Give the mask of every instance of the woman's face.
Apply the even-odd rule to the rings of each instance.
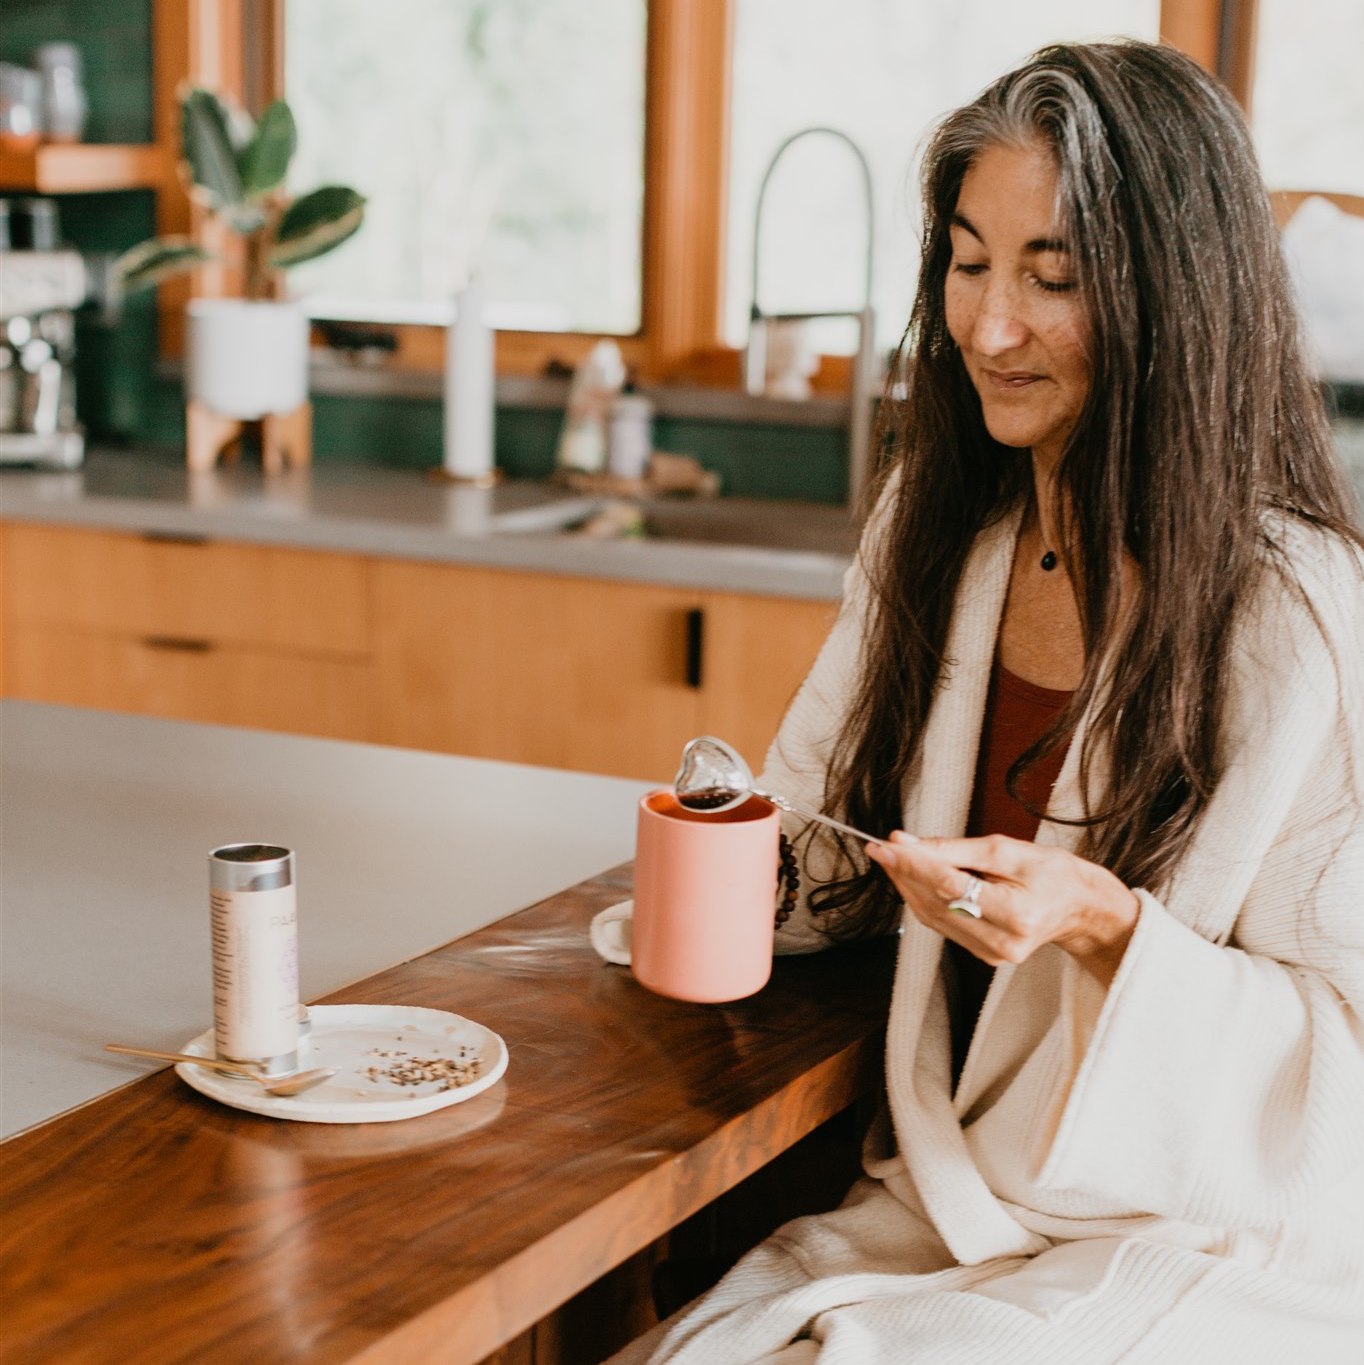
[[[1054,467],[1082,411],[1090,386],[1089,327],[1072,272],[1069,248],[1055,221],[1057,174],[1051,152],[1039,143],[1023,147],[999,145],[982,150],[965,176],[950,227],[952,254],[945,289],[946,322],[981,401],[985,425],[993,438],[1010,447],[1027,448],[1047,467]]]

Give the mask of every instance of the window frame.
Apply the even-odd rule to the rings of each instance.
[[[721,331],[735,0],[648,0],[641,326],[634,335],[617,337],[626,363],[647,383],[675,382],[734,388],[740,383],[741,352],[722,344]],[[284,89],[284,0],[153,0],[155,135],[172,167],[178,156],[178,92],[188,82],[206,84],[230,93],[257,110]],[[1160,0],[1160,36],[1221,76],[1247,109],[1253,75],[1257,0]],[[241,264],[186,193],[178,173],[169,175],[157,191],[157,231],[188,234],[223,254],[226,261],[160,287],[158,300],[162,356],[183,354],[184,304],[190,296],[228,296],[240,290]],[[495,336],[498,374],[539,375],[552,362],[577,365],[599,334],[501,331]],[[400,323],[392,328],[399,342],[390,369],[437,373],[444,365],[445,328]],[[825,356],[812,382],[818,390],[844,390],[848,382],[848,357]]]

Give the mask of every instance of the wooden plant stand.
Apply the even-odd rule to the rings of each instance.
[[[257,423],[226,416],[195,400],[189,400],[186,411],[187,462],[190,469],[199,471],[212,469],[225,452],[230,452],[229,458],[235,458],[238,444],[247,426],[259,426],[263,468],[266,475],[280,474],[287,467],[308,466],[311,457],[312,411],[310,403],[305,402],[291,412],[266,414]]]

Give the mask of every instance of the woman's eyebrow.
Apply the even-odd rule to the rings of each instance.
[[[1040,237],[1029,240],[1025,245],[1024,250],[1026,254],[1038,254],[1047,253],[1068,254],[1070,250],[1068,243],[1061,237]],[[980,232],[965,215],[954,211],[950,216],[949,225],[959,227],[969,233],[984,245],[984,240]]]
[[[950,217],[950,225],[959,227],[968,232],[983,244],[983,239],[980,233],[975,227],[964,215],[954,211]]]

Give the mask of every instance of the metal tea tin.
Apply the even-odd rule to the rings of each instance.
[[[209,856],[215,1045],[219,1058],[252,1063],[268,1076],[297,1070],[300,1023],[296,900],[293,851],[276,845],[253,843],[228,845],[214,850]]]

